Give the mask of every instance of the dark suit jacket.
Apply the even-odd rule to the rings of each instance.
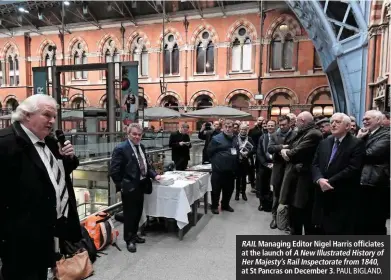
[[[261,135],[258,141],[257,148],[256,156],[259,163],[260,164],[259,167],[262,167],[267,168],[267,166],[268,164],[273,162],[272,158],[268,158],[266,154],[267,150],[268,152],[269,140],[269,134],[267,133]],[[266,145],[266,149],[265,151],[265,147]]]
[[[169,147],[172,148],[172,160],[175,162],[182,160],[189,161],[190,159],[190,153],[189,151],[191,147],[191,143],[189,146],[185,145],[181,146],[178,144],[181,142],[190,142],[190,138],[189,135],[180,133],[179,131],[175,132],[170,135],[169,143]]]
[[[27,263],[41,265],[52,264],[54,251],[53,240],[55,235],[63,239],[76,242],[81,239],[80,221],[78,216],[75,196],[70,175],[77,167],[79,163],[77,157],[62,157],[59,153],[57,141],[54,137],[46,137],[45,142],[55,157],[62,160],[66,174],[66,184],[69,196],[69,207],[67,223],[63,225],[59,230],[57,226],[56,193],[48,173],[35,147],[17,121],[11,126],[0,131],[0,176],[2,181],[0,188],[0,211],[3,215],[0,230],[0,257],[5,257],[19,265],[21,264],[20,255],[27,251],[38,255],[30,257]],[[26,269],[25,261],[22,269]]]
[[[314,223],[323,225],[326,233],[334,234],[352,233],[354,222],[354,213],[356,210],[356,203],[358,192],[360,173],[363,162],[365,150],[364,142],[348,133],[342,141],[333,159],[329,165],[329,161],[331,154],[335,139],[334,137],[330,137],[321,141],[319,145],[312,164],[312,176],[315,184],[321,178],[329,179],[329,184],[335,189],[324,192],[322,192],[319,185],[316,186],[314,213]]]
[[[198,138],[201,140],[205,140],[203,151],[203,155],[202,162],[210,162],[207,152],[207,149],[212,137],[220,133],[222,131],[210,130],[207,131],[203,130],[205,131],[200,131],[198,134]]]
[[[288,149],[287,156],[291,159],[287,162],[281,187],[280,200],[280,204],[287,204],[299,208],[304,208],[309,206],[313,200],[313,185],[311,173],[311,169],[312,161],[318,145],[322,138],[321,132],[315,128],[315,124],[312,123],[298,130],[297,134],[292,140]]]
[[[117,193],[119,190],[124,194],[130,193],[134,190],[139,187],[140,183],[140,167],[138,163],[136,155],[133,150],[128,139],[117,146],[113,151],[111,161],[109,174],[116,186]],[[144,146],[141,143],[140,146],[146,158],[147,166],[147,173],[148,183],[151,183],[150,179],[155,178],[157,174],[151,165],[147,157]]]
[[[271,184],[274,188],[278,193],[281,186],[286,163],[282,157],[280,153],[284,145],[288,145],[291,141],[296,135],[296,131],[295,133],[292,129],[284,138],[279,131],[273,133],[270,140],[268,148],[268,152],[273,155],[273,166],[271,178]]]

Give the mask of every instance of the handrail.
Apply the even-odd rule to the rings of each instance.
[[[95,159],[87,160],[79,163],[79,166],[81,166],[98,163],[109,161],[112,158],[110,157],[106,157],[108,158]],[[146,150],[147,154],[152,154],[160,152],[163,152],[171,150],[171,148],[160,148],[162,149]],[[193,141],[192,144],[200,144],[205,142],[201,141],[195,140],[197,141]]]

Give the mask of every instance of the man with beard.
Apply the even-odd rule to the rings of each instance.
[[[234,188],[235,178],[238,170],[239,150],[237,137],[233,135],[233,120],[225,120],[223,130],[223,132],[213,137],[209,145],[207,150],[209,158],[212,164],[212,175],[211,179],[212,189],[212,203],[211,210],[213,214],[219,214],[218,210],[220,194],[222,193],[221,209],[230,212],[234,212],[234,209],[229,205]]]
[[[273,187],[272,219],[269,227],[273,229],[277,228],[276,219],[278,205],[280,193],[281,186],[286,163],[281,154],[281,150],[288,148],[291,140],[295,137],[296,133],[291,129],[290,125],[290,120],[288,116],[281,116],[279,119],[279,129],[276,133],[272,134],[269,145],[268,151],[273,157],[273,165],[271,179],[270,183]]]
[[[198,137],[200,140],[205,140],[203,151],[202,159],[202,163],[210,163],[209,158],[207,153],[207,149],[210,142],[213,137],[221,132],[221,123],[218,121],[214,121],[213,124],[213,128],[209,130],[207,128],[207,124],[209,123],[204,123],[201,128],[199,132]]]
[[[323,136],[323,139],[325,139],[329,136],[331,135],[331,128],[330,123],[328,118],[324,118],[316,122],[316,124],[320,130]]]
[[[317,184],[315,191],[315,204],[313,214],[313,221],[315,226],[318,226],[318,233],[330,235],[354,234],[355,211],[357,211],[357,189],[359,182],[360,171],[363,161],[364,147],[364,143],[355,137],[350,132],[350,117],[342,113],[335,113],[331,118],[331,128],[332,136],[325,139],[320,143],[315,156],[312,167],[312,172],[313,182]]]
[[[288,149],[281,149],[281,155],[287,163],[282,183],[279,203],[283,205],[289,205],[291,232],[292,235],[302,235],[303,225],[306,235],[313,234],[314,230],[312,222],[313,192],[314,188],[311,171],[312,161],[319,143],[322,139],[322,134],[316,127],[312,116],[309,112],[305,111],[297,115],[296,124],[298,130],[297,134],[289,145]]]
[[[361,199],[359,208],[361,213],[358,228],[358,234],[367,235],[385,235],[387,231],[385,224],[390,215],[390,138],[389,129],[383,128],[383,115],[380,111],[374,110],[370,110],[365,113],[363,120],[363,127],[358,133],[357,138],[363,139],[365,143],[364,165],[362,170],[360,182],[361,186]]]

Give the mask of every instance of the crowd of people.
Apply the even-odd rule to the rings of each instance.
[[[371,110],[365,113],[363,120],[363,128],[359,127],[355,118],[342,113],[336,113],[330,118],[319,116],[314,117],[311,113],[304,111],[297,116],[291,113],[281,117],[276,121],[259,117],[255,126],[250,129],[247,124],[231,120],[222,120],[203,124],[199,132],[199,139],[205,140],[203,155],[203,163],[212,163],[212,177],[211,212],[219,215],[219,208],[224,211],[235,212],[229,204],[236,185],[235,200],[247,200],[246,190],[247,178],[251,186],[251,190],[259,199],[259,211],[271,212],[270,228],[283,230],[292,235],[329,234],[387,234],[386,221],[390,215],[390,126],[389,113]]]

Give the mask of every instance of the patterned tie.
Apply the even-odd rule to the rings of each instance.
[[[45,149],[46,144],[42,142],[37,142],[38,145],[42,147],[45,154],[49,159],[49,164],[53,174],[59,190],[60,190],[60,210],[63,216],[67,216],[68,203],[69,203],[68,199],[68,195],[66,186],[65,181],[61,181],[61,176],[62,174],[60,168],[57,163],[57,161],[55,165],[55,161],[53,156],[51,152],[50,151],[47,153]]]
[[[146,170],[143,158],[142,158],[140,150],[140,146],[138,145],[136,145],[137,156],[139,160],[141,174],[144,178],[145,177],[146,171]]]
[[[340,144],[340,141],[337,139],[336,139],[333,146],[331,155],[329,160],[329,164],[327,165],[331,165],[330,164],[334,158]]]

